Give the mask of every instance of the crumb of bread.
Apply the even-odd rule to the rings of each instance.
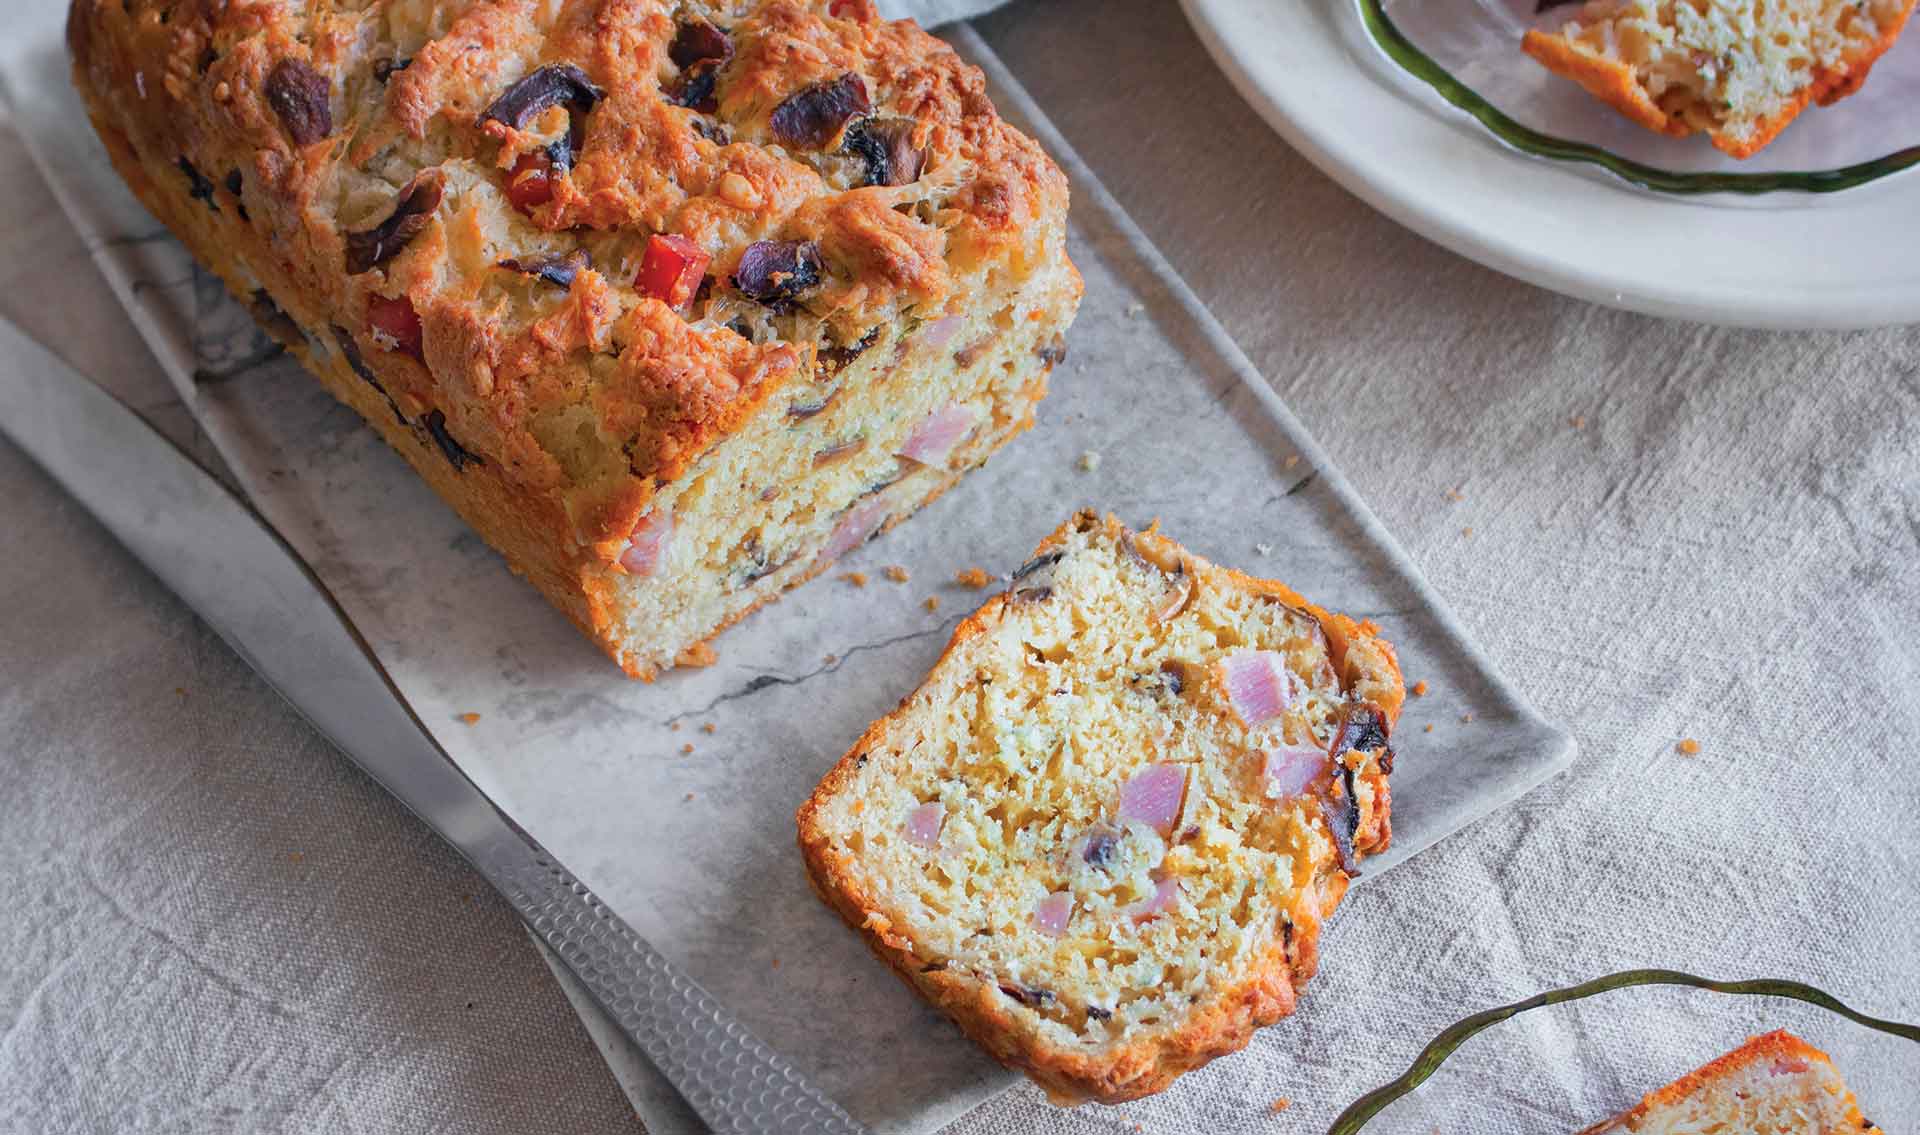
[[[1424,726],[1424,732],[1431,733],[1434,731],[1435,727],[1431,722]]]
[[[1582,415],[1573,415],[1568,420],[1570,427],[1576,430],[1584,429],[1586,423],[1586,418]]]
[[[1699,754],[1702,749],[1701,743],[1694,738],[1684,738],[1677,744],[1677,751],[1684,755],[1691,756]]]
[[[717,651],[707,642],[698,642],[682,650],[675,658],[675,665],[695,669],[710,667],[718,661]]]
[[[1289,1109],[1291,1105],[1291,1100],[1287,1097],[1278,1097],[1269,1106],[1270,1111],[1277,1114],[1285,1111]]]
[[[928,596],[924,602],[925,609],[930,612],[937,611],[940,604],[939,596]]]
[[[467,712],[458,715],[457,719],[465,724],[469,726],[475,725],[481,718],[481,714],[474,712]]]
[[[1417,696],[1425,696],[1428,691],[1428,683],[1424,680],[1418,680],[1410,688],[1410,692]]]
[[[689,792],[684,795],[684,802],[692,802],[695,798],[695,793]]]
[[[1474,720],[1474,714],[1470,712],[1461,715],[1460,720],[1463,723],[1472,723]]]
[[[1445,491],[1444,495],[1445,499],[1451,503],[1458,503],[1464,500],[1464,494],[1457,488],[1450,488]]]
[[[893,583],[907,583],[910,579],[910,572],[902,565],[889,565],[883,569],[883,575]]]
[[[1464,538],[1472,538],[1474,534],[1474,530],[1472,526],[1467,526],[1462,528],[1461,533]]]
[[[836,654],[830,653],[823,656],[823,664],[829,666],[835,665],[839,660]]]
[[[865,587],[868,581],[866,573],[858,571],[854,571],[843,574],[842,579],[856,587]]]
[[[1102,458],[1098,452],[1089,450],[1082,453],[1077,461],[1077,468],[1084,472],[1094,472],[1099,468]]]
[[[1301,460],[1300,455],[1290,455],[1283,460],[1283,468],[1289,470],[1295,468]]]
[[[978,567],[972,567],[957,572],[954,581],[961,586],[976,590],[985,588],[992,582],[993,577],[983,569]]]
[[[717,730],[717,725],[712,722],[707,722],[701,726],[702,731],[708,734],[714,734]]]
[[[684,755],[691,755],[695,750],[693,743],[685,743],[681,748],[681,753]]]

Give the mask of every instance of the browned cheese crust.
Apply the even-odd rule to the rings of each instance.
[[[354,407],[525,577],[637,677],[658,669],[621,639],[622,553],[656,495],[781,394],[834,365],[833,350],[954,304],[961,279],[1034,272],[1034,231],[1057,226],[1068,204],[1065,178],[1036,145],[997,116],[978,70],[910,22],[881,21],[871,0],[766,0],[698,5],[649,0],[73,0],[67,29],[75,81],[114,165],[136,194],[343,401]],[[650,237],[681,236],[711,256],[696,296],[660,295],[641,281]],[[918,186],[865,177],[849,132],[868,115],[901,128],[893,154],[911,153]],[[792,96],[839,82],[856,84],[865,108],[772,121]],[[819,279],[757,270],[741,262],[761,241],[807,245]],[[805,323],[807,338],[747,329],[724,311]],[[511,267],[484,253],[504,245],[530,248],[558,275],[542,276],[533,256]],[[529,165],[545,172],[545,197],[517,197]],[[724,25],[724,49],[687,35],[687,24]],[[683,643],[682,663],[712,658],[697,636]]]
[[[1299,993],[1317,968],[1319,929],[1344,895],[1351,877],[1335,865],[1302,890],[1288,912],[1291,936],[1235,987],[1211,997],[1177,1029],[1090,1053],[1053,1044],[1036,1032],[994,982],[947,968],[915,953],[915,943],[879,910],[884,904],[865,887],[848,854],[823,827],[822,811],[849,787],[866,754],[882,749],[918,691],[901,699],[897,711],[872,723],[825,777],[797,814],[800,849],[814,889],[905,983],[929,1001],[1000,1062],[1029,1076],[1058,1104],[1126,1102],[1162,1091],[1182,1074],[1247,1046],[1256,1030],[1293,1014]],[[1209,564],[1151,529],[1129,534],[1149,556],[1209,573],[1251,593],[1273,598],[1316,619],[1327,637],[1340,679],[1353,705],[1371,708],[1391,727],[1396,724],[1406,692],[1392,645],[1379,637],[1377,627],[1315,605],[1285,584]],[[1357,777],[1372,789],[1363,799],[1352,843],[1357,856],[1379,854],[1390,845],[1392,751],[1383,740],[1379,747],[1358,754]],[[993,631],[1013,600],[1004,592],[990,598],[955,629],[934,673],[967,641]],[[1098,523],[1116,536],[1127,531],[1118,520],[1085,511],[1039,544],[1036,557],[1058,547],[1075,527]]]

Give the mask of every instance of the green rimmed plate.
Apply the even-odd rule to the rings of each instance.
[[[1334,1122],[1327,1135],[1428,1135],[1435,1131],[1502,1131],[1517,1135],[1565,1135],[1628,1109],[1643,1096],[1761,1033],[1784,1028],[1831,1055],[1868,1117],[1894,1129],[1920,1114],[1920,1027],[1871,1016],[1808,984],[1778,979],[1716,981],[1670,970],[1642,969],[1615,974],[1475,1014],[1449,1027],[1426,1046],[1403,1075],[1353,1102]]]
[[[1832,108],[1811,110],[1760,156],[1742,164],[1725,159],[1700,139],[1672,140],[1646,133],[1542,69],[1517,49],[1525,0],[1427,0],[1388,4],[1389,23],[1461,92],[1470,92],[1492,114],[1540,137],[1534,144],[1574,147],[1567,160],[1550,160],[1519,149],[1390,57],[1371,33],[1359,0],[1181,0],[1199,36],[1247,101],[1296,149],[1366,202],[1433,240],[1509,275],[1584,299],[1659,315],[1770,328],[1855,328],[1920,321],[1920,226],[1911,222],[1912,177],[1880,176],[1909,156],[1901,134],[1920,144],[1920,44],[1908,37],[1882,60],[1863,93]],[[1583,118],[1544,120],[1554,107],[1513,98],[1515,86],[1529,83]],[[1633,165],[1686,192],[1652,192],[1618,175]],[[1868,110],[1877,113],[1891,141],[1845,125]],[[1850,185],[1846,192],[1795,192],[1779,184],[1791,176],[1827,189]],[[1757,180],[1725,185],[1726,176]]]
[[[1909,109],[1920,104],[1920,37],[1897,45],[1877,66],[1864,90],[1830,108],[1812,107],[1762,152],[1741,162],[1713,149],[1703,136],[1675,139],[1649,132],[1518,52],[1521,37],[1530,26],[1553,26],[1577,5],[1536,16],[1529,0],[1453,0],[1447,3],[1356,0],[1358,17],[1377,49],[1400,70],[1482,125],[1495,138],[1520,152],[1544,159],[1585,164],[1651,191],[1681,194],[1831,193],[1855,188],[1920,165],[1920,121]]]

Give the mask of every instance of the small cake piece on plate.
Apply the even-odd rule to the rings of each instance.
[[[1747,1133],[1754,1135],[1879,1135],[1879,1130],[1863,1114],[1828,1055],[1786,1031],[1776,1031],[1749,1039],[1745,1044],[1644,1098],[1635,1108],[1584,1131],[1578,1135],[1607,1135],[1630,1132],[1640,1135],[1693,1135],[1706,1132]]]
[[[1812,101],[1826,106],[1858,90],[1875,61],[1893,45],[1912,9],[1915,0],[1590,0],[1556,30],[1530,30],[1523,39],[1524,50],[1551,70],[1574,81],[1645,128],[1679,138],[1704,130],[1717,148],[1744,160],[1764,147]]]
[[[1360,858],[1389,843],[1389,736],[1404,697],[1393,649],[1369,626],[1315,607],[1286,586],[1214,566],[1162,536],[1084,511],[1050,536],[1007,586],[960,625],[935,669],[896,711],[871,726],[798,812],[800,843],[813,884],[893,969],[998,1059],[1031,1075],[1057,1102],[1123,1101],[1161,1090],[1182,1073],[1246,1045],[1254,1029],[1287,1016],[1316,964],[1319,927],[1341,898]]]

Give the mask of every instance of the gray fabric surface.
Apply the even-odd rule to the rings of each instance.
[[[1524,287],[1425,243],[1357,203],[1273,137],[1213,69],[1172,4],[1055,0],[1014,5],[983,20],[982,31],[1327,448],[1508,675],[1581,743],[1570,774],[1352,894],[1325,937],[1323,966],[1298,1015],[1154,1102],[1060,1113],[1020,1090],[957,1125],[960,1132],[1316,1131],[1342,1102],[1400,1070],[1430,1035],[1468,1011],[1634,964],[1804,979],[1884,1017],[1920,1020],[1920,781],[1904,767],[1920,726],[1920,377],[1912,331],[1799,337],[1701,328],[1610,312]],[[0,896],[10,912],[0,933],[0,1131],[634,1131],[631,1113],[523,934],[462,866],[309,730],[10,445],[0,446]],[[160,380],[9,134],[0,134],[0,311],[138,404]],[[1686,1019],[1613,1034],[1612,1059],[1584,1065],[1550,1100],[1489,1084],[1494,1097],[1557,1115],[1707,1056],[1727,1026]],[[1402,761],[1420,760],[1419,736],[1402,738]],[[1193,476],[1231,478],[1197,460]]]

